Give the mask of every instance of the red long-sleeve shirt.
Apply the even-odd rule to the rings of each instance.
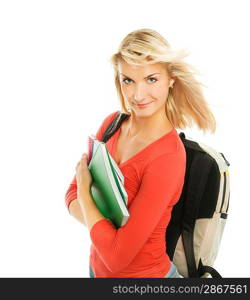
[[[90,252],[90,265],[95,274],[95,277],[128,277],[132,278],[141,277],[156,277],[160,278],[165,276],[170,268],[170,260],[166,252],[165,231],[170,219],[172,207],[179,200],[184,182],[186,163],[186,153],[183,145],[176,130],[174,129],[150,144],[132,157],[119,165],[125,179],[124,183],[128,196],[128,208],[130,215],[128,222],[122,227],[117,229],[106,219],[101,220],[94,224],[90,232],[90,237],[92,241]],[[76,199],[76,179],[75,176],[66,193],[65,199],[67,208],[71,201]],[[100,140],[105,130],[109,124],[119,112],[114,112],[105,118],[95,137]],[[121,130],[119,129],[106,143],[108,150],[113,157],[116,150],[116,143]]]

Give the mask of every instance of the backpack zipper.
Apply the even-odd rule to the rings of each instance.
[[[228,213],[229,204],[230,196],[230,190],[229,192],[228,202],[227,206],[226,213]]]
[[[224,204],[225,199],[226,185],[226,172],[223,172],[224,179],[223,192],[223,199],[221,204],[220,213],[222,213],[222,209]]]

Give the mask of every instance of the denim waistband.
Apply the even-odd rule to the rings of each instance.
[[[171,260],[171,266],[169,272],[163,277],[166,278],[185,278],[178,272],[177,268],[173,262]]]
[[[168,272],[164,277],[165,278],[173,277],[177,271],[177,269],[173,262],[171,260],[171,263],[170,268]]]
[[[182,277],[178,272],[176,267],[172,261],[171,260],[171,264],[170,269],[166,275],[165,274],[164,278],[175,278]],[[95,278],[94,272],[93,271],[91,267],[89,265],[89,272],[90,278]]]

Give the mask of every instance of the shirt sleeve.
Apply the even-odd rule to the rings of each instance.
[[[103,219],[94,224],[90,231],[90,237],[102,261],[111,272],[119,272],[130,264],[135,257],[146,242],[154,230],[168,206],[176,203],[179,198],[182,190],[185,174],[185,164],[181,151],[169,154],[164,154],[160,156],[147,165],[145,169],[139,191],[133,200],[129,209],[130,217],[125,225],[118,229],[107,220]]]
[[[76,177],[75,174],[66,192],[65,197],[65,204],[68,209],[71,202],[77,198],[77,186]],[[96,135],[95,135],[98,140],[101,140],[104,133],[109,124],[110,124],[115,117],[119,111],[117,111],[108,115],[103,121],[101,125],[97,131]]]

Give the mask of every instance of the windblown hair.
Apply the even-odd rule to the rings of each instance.
[[[169,76],[175,80],[173,87],[169,90],[169,94],[166,100],[166,114],[168,119],[175,128],[184,129],[193,125],[193,122],[197,124],[198,128],[204,131],[210,130],[213,134],[216,129],[216,122],[214,116],[210,110],[202,91],[203,84],[198,81],[195,77],[195,73],[199,73],[195,68],[182,59],[190,54],[184,49],[174,51],[164,37],[154,30],[150,29],[138,29],[128,34],[122,41],[119,47],[118,52],[112,55],[110,60],[114,70],[115,84],[123,113],[130,114],[126,107],[120,84],[118,69],[118,63],[122,60],[133,65],[143,65],[148,64],[161,63],[165,66]]]

